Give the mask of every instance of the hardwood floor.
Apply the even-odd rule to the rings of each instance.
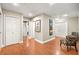
[[[79,54],[79,50],[78,51],[77,53],[73,47],[72,46],[72,50],[68,51],[67,52],[66,46],[62,45],[62,47],[60,47],[60,39],[62,38],[56,37],[56,39],[50,41],[44,44],[39,43],[32,38],[28,38],[24,37],[24,42],[23,43],[19,43],[12,45],[7,46],[1,49],[0,54],[3,55],[78,55]],[[77,47],[78,50],[79,48],[79,44],[78,42]]]

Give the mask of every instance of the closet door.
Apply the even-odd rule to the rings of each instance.
[[[21,35],[20,30],[20,19],[15,17],[5,16],[5,44],[8,45],[15,44],[19,42],[21,38],[20,37],[20,33]]]

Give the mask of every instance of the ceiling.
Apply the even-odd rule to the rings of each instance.
[[[77,16],[79,15],[79,4],[77,3],[55,3],[52,5],[51,5],[48,3],[19,3],[19,6],[15,6],[11,3],[3,3],[2,6],[2,8],[13,11],[21,13],[26,17],[30,17],[28,18],[35,16],[39,14],[44,13],[48,14],[48,15],[53,17],[54,16],[61,16],[65,14],[67,14],[67,15],[72,17]],[[30,13],[32,13],[32,16],[27,15]]]

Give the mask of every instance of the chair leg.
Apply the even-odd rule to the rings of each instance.
[[[60,45],[61,47],[61,43],[60,41]]]
[[[70,49],[71,51],[71,47],[70,45]]]
[[[69,51],[68,45],[67,47],[67,51]]]
[[[77,53],[78,51],[76,45],[75,44],[75,49]]]
[[[62,43],[60,40],[60,47]]]

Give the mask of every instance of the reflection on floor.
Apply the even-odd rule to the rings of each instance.
[[[79,50],[77,53],[74,48],[72,50],[68,51],[67,52],[66,46],[62,45],[62,47],[60,47],[60,41],[59,41],[61,38],[56,37],[56,39],[50,41],[50,42],[43,44],[39,43],[33,39],[29,38],[24,37],[26,38],[24,38],[24,43],[21,44],[21,43],[16,44],[12,45],[2,48],[1,52],[0,53],[1,55],[5,54],[3,55],[75,55],[79,54]],[[79,46],[79,42],[77,45],[77,50]]]

